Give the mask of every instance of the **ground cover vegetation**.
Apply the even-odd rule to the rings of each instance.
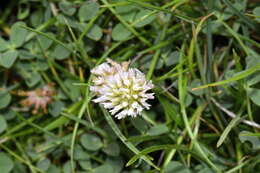
[[[145,172],[180,173],[245,173],[260,172],[260,158],[259,154],[260,144],[260,71],[260,42],[260,2],[256,0],[10,0],[0,2],[0,173],[7,173],[86,173],[141,173]],[[145,82],[145,88],[152,94],[143,94],[139,99],[145,105],[131,104],[137,111],[130,110],[113,116],[121,107],[109,112],[104,106],[112,109],[113,105],[105,103],[96,97],[97,92],[100,96],[103,82],[94,79],[98,72],[92,69],[107,61],[122,63],[122,69],[135,68],[141,71],[130,72],[135,78],[129,80],[133,83],[142,81],[135,87],[141,87]],[[98,87],[90,89],[94,81]]]

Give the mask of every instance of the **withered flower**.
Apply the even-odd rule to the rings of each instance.
[[[40,108],[44,113],[47,113],[47,105],[51,103],[53,99],[52,98],[55,93],[54,86],[53,84],[49,84],[41,88],[37,88],[36,90],[24,92],[25,91],[19,92],[20,97],[21,96],[26,96],[28,97],[21,101],[21,103],[22,105],[28,107],[32,106],[34,107],[32,112],[33,114],[37,114],[39,111]]]

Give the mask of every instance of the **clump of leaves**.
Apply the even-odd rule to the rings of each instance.
[[[260,146],[259,131],[260,94],[259,51],[259,2],[238,0],[206,1],[171,0],[157,1],[122,0],[55,1],[36,0],[12,0],[1,3],[0,32],[0,173],[16,173],[39,172],[56,173],[93,172],[120,173],[160,172],[171,173],[196,172],[200,173],[223,172],[260,172],[258,151]],[[119,120],[113,119],[107,111],[92,102],[93,93],[88,90],[94,76],[89,71],[104,62],[109,58],[117,62],[129,61],[131,68],[140,69],[145,75],[146,80],[153,80],[155,97],[150,103],[152,105],[150,111],[142,111],[141,116]],[[36,112],[40,116],[33,116]],[[47,85],[52,82],[56,85]],[[18,95],[16,91],[22,91]]]
[[[51,104],[53,100],[53,97],[55,93],[54,86],[53,84],[49,84],[47,85],[46,85],[41,88],[37,88],[36,90],[30,91],[19,91],[18,94],[20,96],[24,96],[28,97],[21,101],[21,105],[25,107],[29,107],[32,106],[34,107],[32,112],[33,114],[37,114],[39,111],[40,108],[43,112],[43,113],[47,113],[47,105]]]

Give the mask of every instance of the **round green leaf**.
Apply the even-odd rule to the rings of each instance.
[[[112,36],[113,40],[118,41],[122,41],[127,39],[131,34],[131,33],[126,27],[119,23],[120,24],[118,24],[113,28],[112,32]]]
[[[9,45],[7,41],[6,41],[2,38],[0,36],[0,51],[3,51],[7,49]]]
[[[72,3],[65,1],[59,3],[59,7],[63,13],[70,16],[74,14],[76,11],[76,9]]]
[[[51,164],[47,172],[48,173],[60,173],[61,172],[60,168],[59,168],[56,166],[52,164],[52,166]]]
[[[171,52],[167,59],[165,63],[166,66],[170,66],[178,63],[179,61],[180,53],[177,51],[173,51],[175,52]]]
[[[70,51],[68,50],[62,46],[61,45],[57,45],[55,48],[53,53],[52,54],[53,57],[58,60],[62,60],[68,58],[69,54],[70,56]]]
[[[114,171],[112,167],[108,164],[104,164],[104,165],[97,167],[94,169],[93,168],[93,173],[114,173]]]
[[[260,7],[259,6],[257,7],[253,10],[253,14],[258,17],[256,19],[259,23],[260,21],[260,17],[259,19],[260,15]]]
[[[149,127],[147,123],[143,118],[137,117],[132,119],[131,118],[131,122],[134,127],[140,131],[144,132],[147,131],[147,130]]]
[[[10,50],[10,51],[5,52],[0,55],[0,65],[1,65],[6,68],[10,68],[14,63],[17,58],[18,54],[18,52],[14,50]]]
[[[0,167],[1,173],[7,173],[11,172],[12,168],[13,170],[14,164],[10,157],[6,154],[2,152],[0,154]]]
[[[106,160],[106,164],[110,165],[112,167],[113,171],[113,173],[121,173],[123,168],[124,168],[124,162],[122,158],[120,157],[108,157]]]
[[[132,5],[128,4],[130,5],[118,6],[116,6],[115,9],[120,15],[123,19],[129,22],[133,22],[135,18],[136,14],[138,11],[138,7],[136,5]]]
[[[165,172],[168,173],[191,173],[191,171],[185,166],[181,163],[177,161],[171,161],[165,169]]]
[[[259,150],[260,148],[260,142],[259,138],[255,136],[245,135],[246,134],[252,133],[248,131],[241,131],[239,134],[239,138],[242,143],[243,143],[247,141],[251,143],[252,145],[252,149],[255,150]]]
[[[191,83],[190,88],[189,88],[191,93],[198,96],[202,95],[204,92],[204,90],[194,90],[193,92],[192,88],[195,88],[202,85],[202,83],[200,79],[194,79]]]
[[[87,37],[88,37],[93,40],[97,41],[100,40],[103,34],[101,29],[98,25],[94,25],[90,30],[87,35]]]
[[[248,88],[247,92],[248,92],[249,97],[256,105],[260,106],[260,89],[252,88]]]
[[[146,10],[140,10],[142,11],[138,12],[135,18],[134,24],[136,24],[133,26],[138,27],[142,27],[150,23],[155,19],[155,15],[153,14],[154,15],[149,15],[151,12],[151,10],[144,9]]]
[[[22,50],[18,50],[19,58],[21,60],[31,60],[37,57],[29,51],[24,49],[20,49]]]
[[[74,83],[78,83],[80,81],[70,79],[66,79],[64,83],[69,92],[70,96],[73,100],[77,100],[80,96],[81,95],[80,88],[80,87],[74,85]]]
[[[51,45],[53,41],[50,39],[41,35],[37,35],[39,41],[39,45],[40,44],[42,49],[44,50],[48,49]],[[46,33],[47,35],[53,38],[55,38],[54,34],[50,33]]]
[[[95,16],[96,16],[96,15],[99,10],[99,4],[95,2],[90,2],[86,3],[82,6],[80,8],[78,14],[79,20],[83,22],[83,21],[87,21],[91,19]]]
[[[81,160],[80,162],[79,160],[79,165],[80,165],[82,169],[87,170],[91,170],[92,168],[91,162],[88,160]]]
[[[18,12],[17,16],[19,20],[22,20],[26,18],[30,13],[30,4],[25,2],[23,3],[21,0],[18,7]]]
[[[130,172],[131,173],[142,173],[142,171],[135,169]]]
[[[68,161],[63,165],[63,173],[72,173],[72,172],[71,169],[72,171],[71,167],[71,163],[72,162]],[[75,163],[74,162],[74,164],[75,164]]]
[[[76,160],[89,160],[89,156],[90,157],[86,151],[87,150],[83,150],[83,149],[80,145],[76,145],[75,147],[74,158]]]
[[[26,24],[22,22],[18,22],[14,24],[13,24],[11,28],[11,32],[10,39],[11,43],[14,44],[15,47],[20,47],[24,42],[28,32],[27,31],[27,30],[21,27]]]
[[[72,20],[71,18],[67,17],[62,14],[60,14],[56,16],[57,21],[62,24],[73,28],[78,28],[78,24],[76,20]]]
[[[193,99],[193,97],[191,96],[192,95],[188,93],[185,98],[185,106],[187,107],[192,103]]]
[[[259,81],[260,83],[260,71],[258,71],[256,72],[251,75],[247,77],[247,85],[250,86],[257,84]]]
[[[83,147],[87,149],[87,150],[96,151],[100,149],[103,145],[101,139],[97,136],[93,134],[84,134],[83,136],[82,134],[80,141]]]
[[[213,170],[207,167],[208,168],[204,168],[202,169],[197,173],[214,173]]]
[[[7,128],[7,124],[5,119],[1,114],[0,117],[0,133],[1,133]]]
[[[3,114],[3,115],[7,121],[15,118],[16,116],[15,111],[11,109],[8,110],[1,113]]]
[[[39,160],[37,163],[37,167],[42,170],[45,171],[47,171],[49,168],[51,164],[50,160],[48,159],[41,159],[43,160]]]
[[[168,132],[168,127],[164,124],[161,124],[151,127],[147,133],[147,134],[151,136],[160,135]]]
[[[44,10],[38,10],[36,11],[31,13],[30,16],[30,24],[34,27],[36,27],[43,23],[44,18],[43,11]]]
[[[3,90],[0,90],[0,109],[2,109],[8,106],[11,101],[11,95],[7,92]]]
[[[15,161],[14,164],[14,168],[12,169],[12,173],[27,173],[28,171],[26,166],[20,162],[19,161]]]
[[[32,71],[34,72],[28,72],[28,76],[26,76],[25,81],[27,85],[27,86],[32,87],[39,83],[41,80],[41,75],[36,71]]]
[[[64,107],[66,105],[64,103],[58,100],[54,102],[49,106],[49,110],[48,108],[50,114],[55,117],[59,115]]]
[[[118,144],[116,143],[111,143],[107,145],[103,150],[107,155],[114,156],[118,156],[120,152],[120,148]]]

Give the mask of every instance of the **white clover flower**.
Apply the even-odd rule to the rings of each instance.
[[[128,68],[130,62],[124,62],[121,64],[115,62],[108,58],[106,62],[100,65],[91,70],[91,72],[94,76],[92,81],[94,85],[90,86],[90,90],[97,95],[97,98],[92,101],[102,104],[105,108],[110,110],[109,112],[117,118],[121,119],[127,116],[135,117],[141,113],[144,108],[149,109],[150,105],[146,101],[154,98],[154,93],[148,93],[146,92],[154,87],[151,81],[147,81],[144,74],[135,68]]]

